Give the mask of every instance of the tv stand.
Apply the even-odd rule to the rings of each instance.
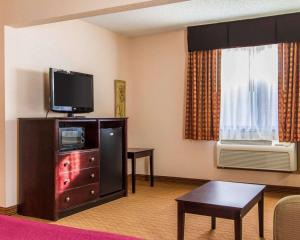
[[[18,206],[18,213],[22,215],[52,220],[56,220],[85,209],[122,197],[127,196],[127,118],[31,118],[29,119],[23,118],[19,120],[19,190],[20,202]],[[63,127],[81,127],[85,129],[85,144],[82,149],[72,150],[61,150],[59,147],[59,129]]]

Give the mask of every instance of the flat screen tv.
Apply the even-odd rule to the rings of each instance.
[[[68,116],[73,116],[73,113],[85,113],[92,112],[94,109],[93,79],[93,75],[82,73],[62,70],[50,68],[49,72],[50,86],[50,109],[55,112],[59,112],[68,113]]]

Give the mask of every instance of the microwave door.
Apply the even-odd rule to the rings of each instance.
[[[85,140],[84,135],[84,130],[80,128],[72,129],[74,128],[63,128],[61,129],[60,130],[60,150],[66,150],[71,149],[69,150],[76,149],[80,149],[84,147]]]

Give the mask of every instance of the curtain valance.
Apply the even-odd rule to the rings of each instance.
[[[288,42],[295,42],[300,41],[300,13],[290,14],[282,15],[260,18],[237,21],[206,25],[188,27],[188,48],[189,52],[203,50],[208,50],[226,48],[261,45]]]

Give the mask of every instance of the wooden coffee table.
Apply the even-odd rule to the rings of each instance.
[[[258,203],[259,217],[259,234],[262,238],[264,234],[263,213],[264,215],[264,193],[265,185],[260,185],[239,183],[218,181],[211,181],[176,199],[178,205],[178,240],[184,240],[184,235],[185,213],[198,214],[200,215],[211,216],[211,228],[216,229],[216,217],[234,220],[235,240],[242,240],[242,219],[256,203]]]

